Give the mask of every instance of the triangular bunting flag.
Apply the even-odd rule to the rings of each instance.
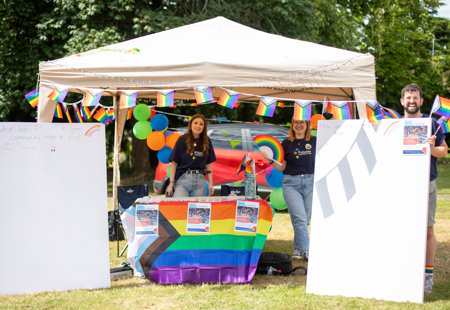
[[[49,98],[57,102],[58,102],[62,103],[64,100],[69,90],[68,88],[61,90],[57,88],[54,88],[52,92],[48,95],[48,99]]]
[[[229,140],[232,148],[233,149],[242,142],[239,140]]]
[[[33,108],[37,106],[39,99],[39,89],[37,88],[32,91],[26,94],[25,97],[29,103]]]
[[[261,97],[256,113],[257,115],[271,117],[273,116],[275,109],[277,105],[276,104],[277,98],[267,97]]]
[[[381,109],[381,107],[377,101],[373,100],[374,101],[367,101],[365,102],[366,106],[366,111],[368,120],[373,123],[377,123],[380,120],[384,118],[383,113]]]
[[[98,105],[103,93],[103,91],[101,90],[88,90],[85,94],[82,102],[82,106],[96,106]]]
[[[223,94],[222,95],[217,103],[218,104],[225,107],[232,109],[235,107],[240,94],[236,92],[229,90],[224,90]]]
[[[136,106],[136,101],[138,93],[137,91],[123,91],[121,94],[119,102],[119,109],[132,108]]]
[[[174,90],[158,90],[157,93],[157,107],[173,107],[174,105]]]
[[[293,116],[294,120],[310,120],[311,118],[311,109],[312,105],[311,104],[311,100],[295,100],[294,105],[294,114]]]
[[[199,104],[211,101],[213,100],[213,98],[211,90],[209,87],[198,87],[194,89],[194,93],[197,104]]]
[[[348,101],[331,101],[332,112],[334,120],[344,120],[351,119],[351,116],[349,106],[347,102]]]

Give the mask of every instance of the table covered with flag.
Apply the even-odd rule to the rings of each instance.
[[[171,199],[167,201],[159,201],[155,199],[138,200],[135,204],[124,212],[121,217],[126,233],[129,245],[127,257],[137,273],[144,275],[148,279],[161,284],[194,283],[251,283],[255,274],[259,258],[267,236],[271,228],[273,215],[273,208],[264,200],[249,200],[226,197],[201,197],[199,200],[179,201]],[[146,233],[141,233],[139,225],[140,210],[146,206],[150,206],[157,211],[158,222],[153,221],[153,228]],[[190,219],[192,205],[202,205],[202,203],[209,207],[205,209],[210,217],[205,223],[204,229],[195,228]],[[253,215],[253,228],[246,223]],[[241,210],[248,212],[241,216]]]

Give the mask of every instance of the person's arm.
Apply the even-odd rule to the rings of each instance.
[[[214,193],[213,175],[212,167],[212,163],[208,163],[210,164],[206,164],[206,169],[208,182],[209,196],[212,196]]]
[[[171,164],[170,169],[169,184],[167,187],[166,191],[168,195],[169,196],[173,196],[174,191],[175,175],[177,164],[176,162],[172,161]]]
[[[267,160],[272,167],[278,171],[283,172],[285,169],[287,164],[285,159],[280,166],[280,164],[276,162],[268,156],[265,152],[261,152],[262,156]]]
[[[434,135],[427,139],[427,140],[430,145],[431,151],[431,155],[435,157],[436,158],[441,158],[446,156],[448,152],[448,146],[445,140],[439,145],[435,146],[436,140],[436,135]]]

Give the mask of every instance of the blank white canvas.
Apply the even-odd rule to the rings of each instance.
[[[426,155],[403,155],[403,119],[383,120],[376,127],[366,120],[319,121],[316,160],[309,260],[306,292],[324,295],[340,295],[350,297],[360,297],[396,301],[423,302],[423,297],[430,156],[428,147]]]
[[[34,292],[100,288],[110,287],[108,230],[107,223],[107,195],[105,141],[105,125],[94,123],[84,124],[30,123],[0,123],[0,243],[2,247],[0,258],[0,295],[36,293]]]

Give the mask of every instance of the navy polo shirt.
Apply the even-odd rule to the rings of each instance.
[[[309,141],[302,139],[296,139],[291,143],[287,138],[282,142],[282,146],[284,151],[284,158],[287,162],[286,169],[284,170],[284,174],[289,175],[310,174],[314,174],[315,161],[316,145],[316,137],[312,136]]]
[[[207,164],[214,162],[216,159],[213,146],[208,136],[209,147],[209,151],[207,156],[205,157],[201,149],[200,145],[195,146],[193,152],[189,154],[187,152],[187,147],[185,141],[186,133],[177,140],[169,158],[169,161],[172,162],[172,161],[177,163],[177,168],[175,174],[175,181],[188,169],[194,169],[205,170]]]

